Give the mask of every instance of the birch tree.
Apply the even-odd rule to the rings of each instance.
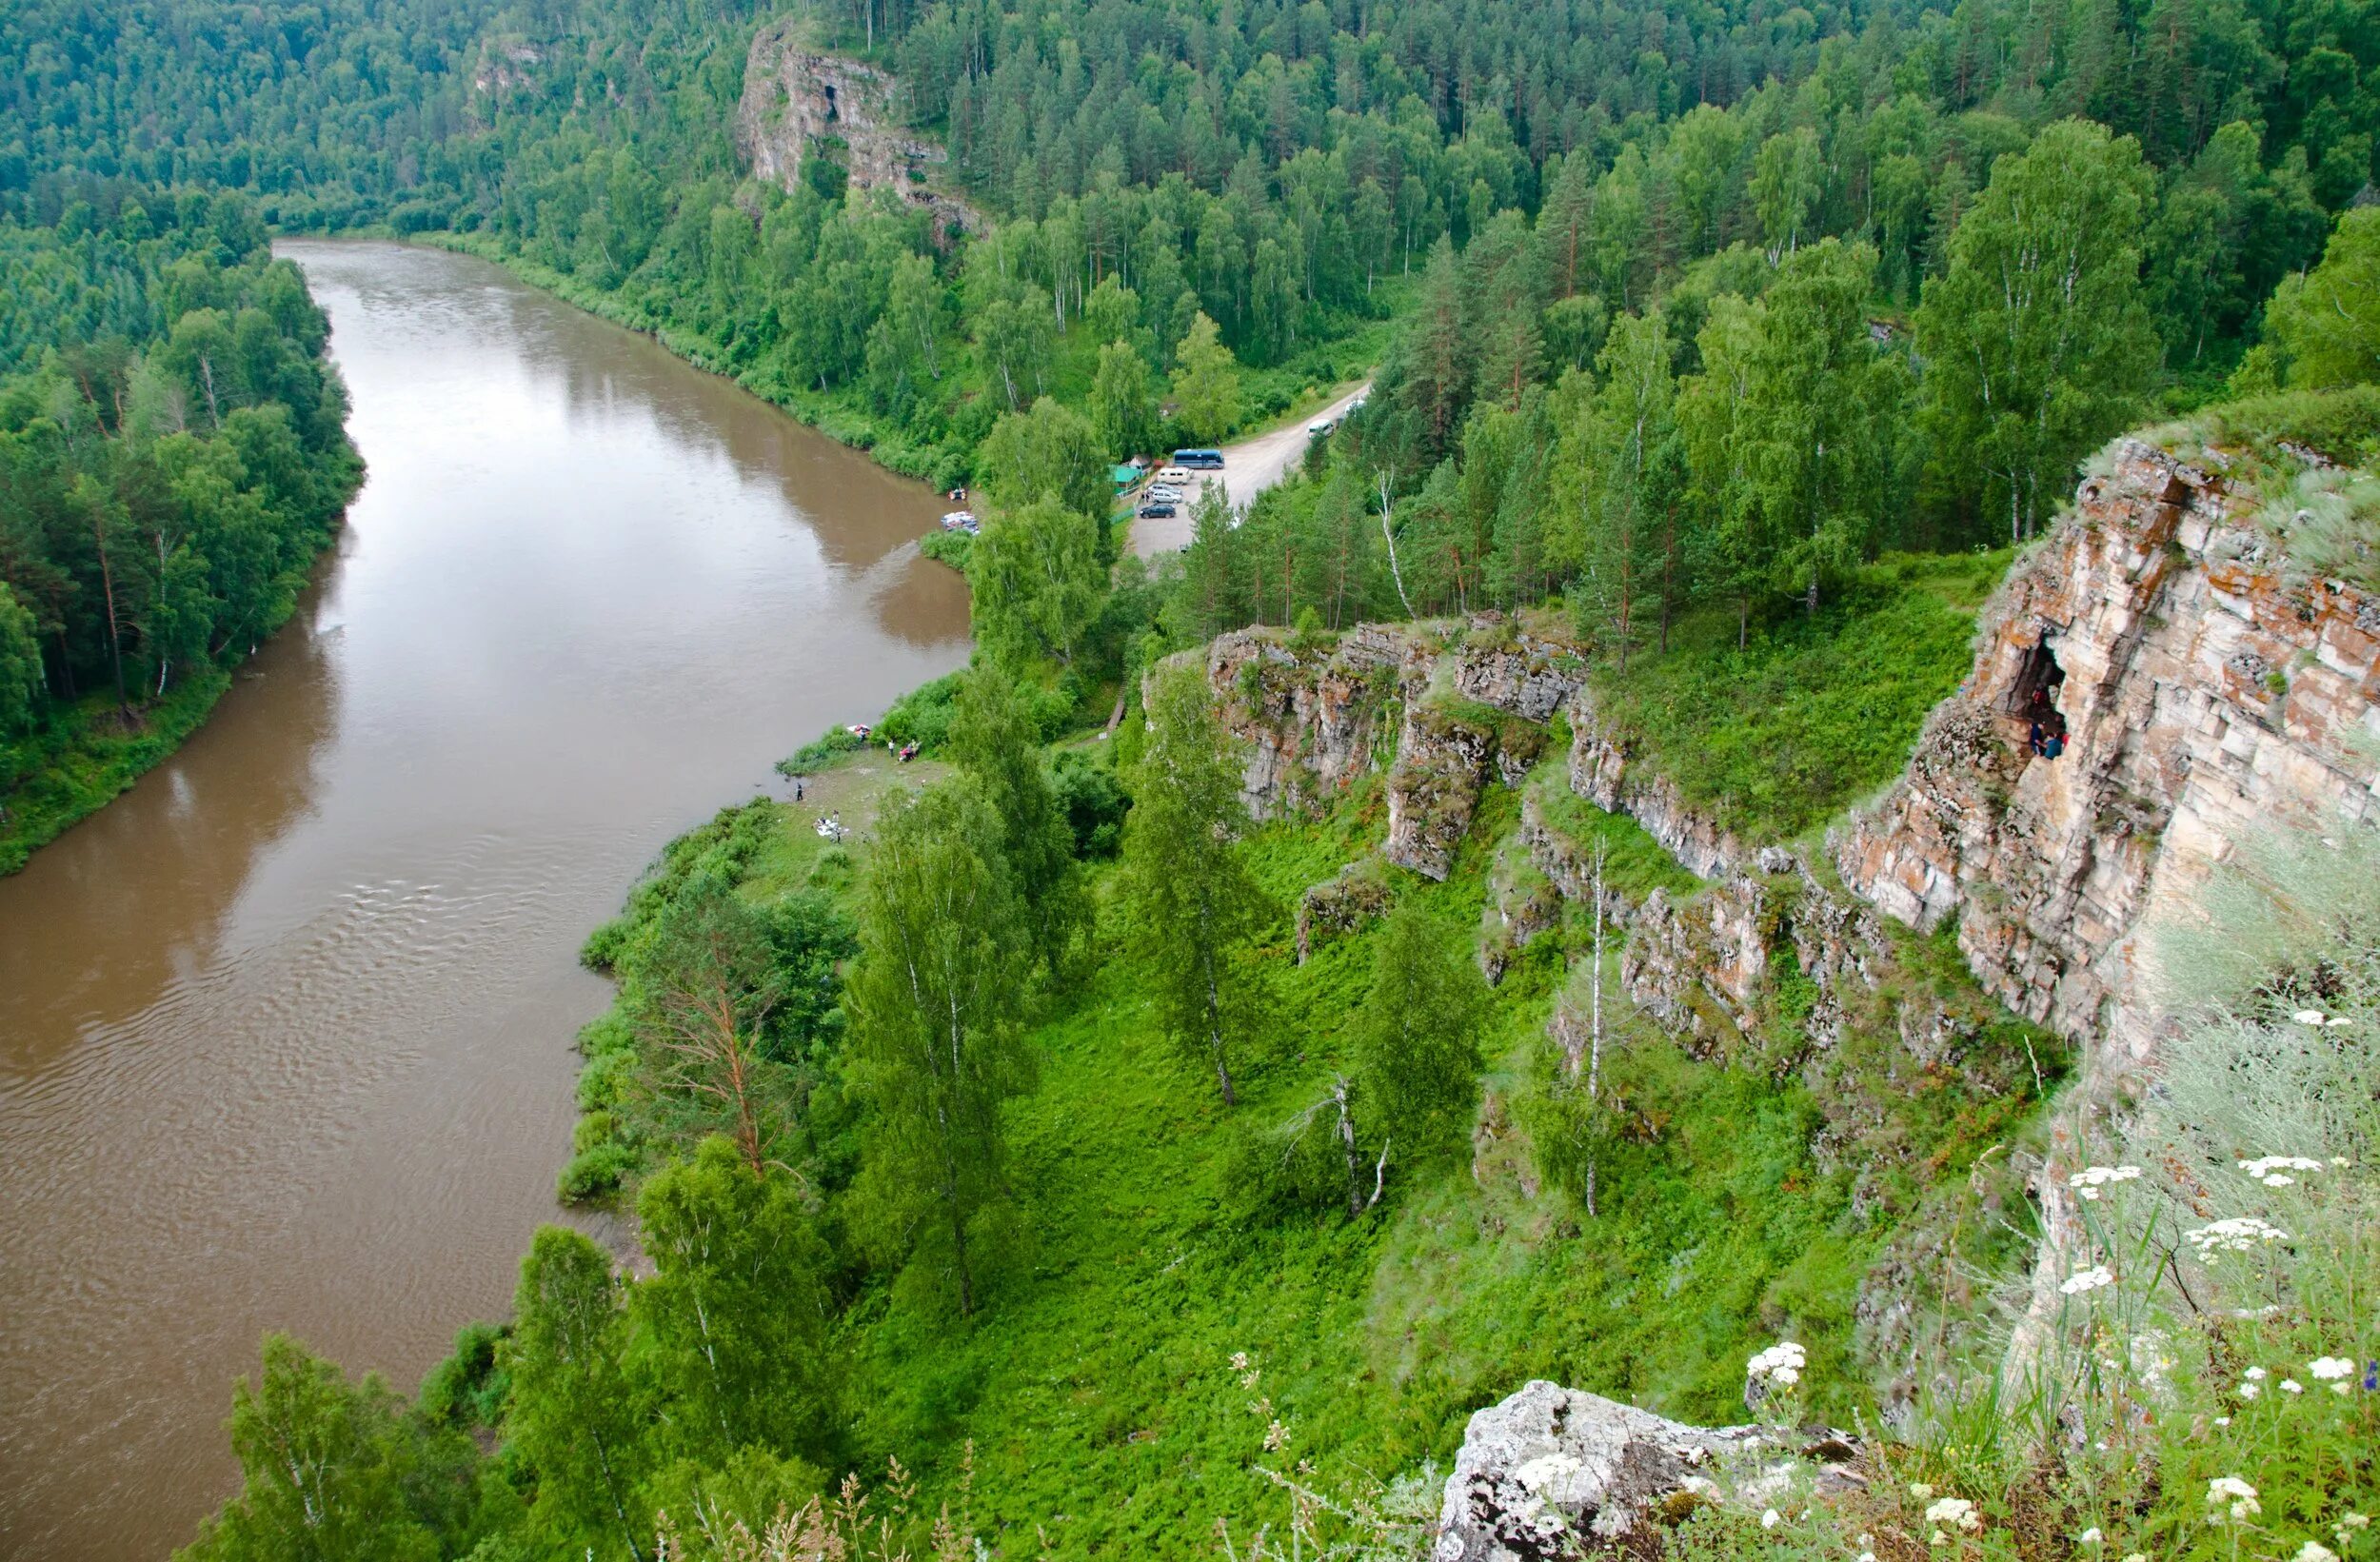
[[[1916,325],[1928,392],[1923,418],[1945,491],[1983,494],[1987,513],[2003,508],[2012,544],[2032,535],[2064,496],[2078,461],[2134,418],[2159,352],[2139,283],[2144,217],[2153,199],[2153,179],[2135,142],[2090,122],[2065,119],[2045,129],[2025,153],[1999,158],[1987,188],[1954,231],[1947,271],[1925,284]]]
[[[863,1111],[861,1171],[854,1191],[855,1222],[879,1256],[902,1263],[919,1281],[947,1290],[962,1314],[973,1314],[981,1301],[980,1275],[1005,1230],[1006,1149],[1001,1105],[1029,1088],[1033,1070],[1021,1038],[1023,978],[1031,964],[1026,926],[1001,847],[1000,822],[975,783],[962,777],[886,806],[863,886],[862,950],[847,986],[852,1023],[849,1078]]]
[[[1271,908],[1240,854],[1239,838],[1248,825],[1240,763],[1213,709],[1204,677],[1197,666],[1176,665],[1156,674],[1148,703],[1146,742],[1131,784],[1136,802],[1124,827],[1123,912],[1134,959],[1149,973],[1160,1026],[1184,1061],[1212,1074],[1224,1105],[1239,1100],[1234,1072],[1260,1024],[1259,979],[1236,953],[1267,920]]]

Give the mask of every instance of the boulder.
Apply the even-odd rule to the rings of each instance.
[[[1760,1427],[1700,1428],[1676,1422],[1629,1405],[1538,1379],[1472,1417],[1444,1495],[1432,1562],[1552,1562],[1641,1532],[1696,1502],[1765,1503],[1791,1487],[1806,1466],[1815,1492],[1859,1483],[1849,1468],[1857,1447],[1839,1433],[1799,1433]]]

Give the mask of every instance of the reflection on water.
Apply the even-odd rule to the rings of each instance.
[[[771,780],[768,763],[830,722],[862,717],[964,658],[964,590],[914,549],[939,509],[933,497],[664,352],[466,258],[385,245],[288,244],[328,311],[370,479],[322,583],[182,752],[0,888],[0,1556],[161,1557],[228,1490],[228,1392],[268,1327],[409,1384],[465,1320],[500,1314],[567,1145],[572,1034],[606,997],[572,956],[669,835]]]

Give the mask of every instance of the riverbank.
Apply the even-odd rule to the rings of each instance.
[[[778,376],[734,366],[718,343],[659,322],[608,290],[594,287],[472,233],[432,231],[407,235],[402,241],[474,256],[501,267],[523,281],[603,319],[645,335],[694,366],[727,379],[836,442],[863,451],[889,470],[946,489],[961,484],[966,475],[959,459],[945,449],[913,445],[846,400],[788,386]]]
[[[538,263],[475,233],[430,231],[406,235],[401,241],[468,254],[503,267],[513,275],[583,309],[650,338],[689,364],[728,380],[838,442],[861,450],[887,469],[945,490],[963,484],[971,476],[972,451],[916,444],[844,394],[818,391],[787,384],[782,375],[760,366],[737,366],[720,343],[662,322],[621,296]],[[1243,387],[1261,410],[1240,433],[1243,442],[1273,438],[1347,399],[1346,386],[1369,388],[1371,369],[1351,380],[1343,361],[1369,366],[1381,359],[1396,314],[1392,306],[1380,317],[1265,370],[1240,366]],[[1086,389],[1089,376],[1061,366],[1053,377],[1061,383],[1080,379]],[[1382,290],[1395,297],[1400,289],[1385,283]],[[1316,353],[1326,360],[1310,374]]]
[[[0,813],[0,877],[18,872],[35,851],[115,798],[169,755],[201,723],[231,682],[229,674],[211,670],[181,686],[129,725],[120,720],[111,700],[87,701],[53,721],[49,730],[31,735],[33,774],[10,793]]]

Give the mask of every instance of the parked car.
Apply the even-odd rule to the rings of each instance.
[[[1173,503],[1155,502],[1144,504],[1136,511],[1137,518],[1144,520],[1174,519],[1179,515],[1179,506]]]
[[[1184,497],[1182,489],[1176,484],[1154,484],[1147,490],[1146,497],[1149,501],[1172,503],[1180,501]]]
[[[1309,424],[1306,430],[1310,436],[1318,437],[1327,435],[1334,431],[1337,425],[1337,420],[1326,418]]]

